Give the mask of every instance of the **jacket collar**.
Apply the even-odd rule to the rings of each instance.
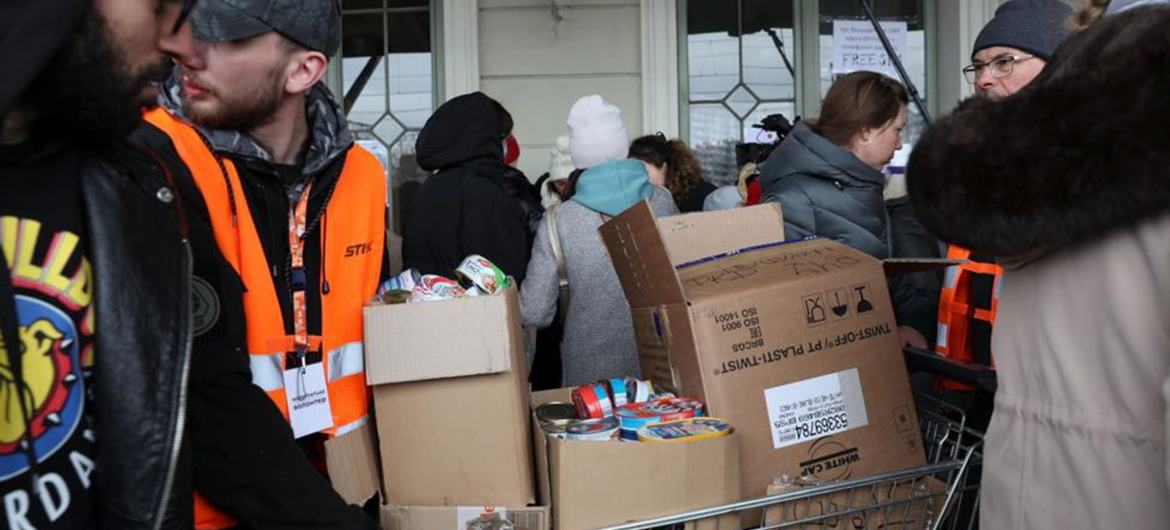
[[[768,172],[775,180],[791,174],[802,174],[832,180],[841,180],[885,187],[885,178],[883,174],[867,165],[850,152],[834,144],[812,130],[806,122],[798,122],[780,147],[769,158],[765,165],[770,166]]]

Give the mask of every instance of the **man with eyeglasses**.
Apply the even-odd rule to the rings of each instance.
[[[980,31],[973,48],[972,63],[962,69],[966,80],[972,84],[977,94],[996,99],[1011,95],[1028,85],[1043,70],[1057,46],[1070,33],[1072,10],[1069,5],[1059,0],[1011,0],[998,8],[993,19]]]
[[[972,64],[962,69],[978,96],[996,99],[1006,98],[1024,88],[1042,72],[1058,46],[1070,32],[1073,9],[1060,0],[1011,0],[998,8],[993,18],[980,32],[973,47]],[[947,269],[940,299],[936,351],[941,355],[964,362],[986,365],[992,365],[991,333],[996,318],[998,291],[1003,269],[992,260],[955,245],[949,245],[948,258],[970,260],[965,264]],[[990,400],[975,396],[971,387],[954,381],[942,380],[938,385],[949,398],[973,410],[977,428],[984,428],[990,416]]]

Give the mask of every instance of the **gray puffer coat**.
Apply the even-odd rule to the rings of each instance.
[[[786,240],[814,236],[833,239],[882,260],[890,256],[888,221],[883,194],[885,177],[852,154],[814,132],[807,123],[799,122],[785,140],[768,158],[761,169],[763,201],[780,202],[783,214]]]
[[[868,166],[854,155],[816,133],[804,121],[796,124],[786,139],[768,158],[761,169],[763,201],[780,203],[784,220],[785,239],[796,239],[813,236],[835,240],[879,259],[892,257],[889,215],[883,193],[887,181],[882,173]],[[889,278],[890,291],[898,323],[914,326],[924,337],[932,336],[933,315],[937,304],[937,295],[917,288],[904,277]]]

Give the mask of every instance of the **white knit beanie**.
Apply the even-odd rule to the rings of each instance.
[[[543,182],[541,188],[542,204],[547,208],[560,202],[560,197],[549,187],[553,181],[567,180],[575,169],[572,163],[570,152],[570,142],[568,134],[563,134],[556,139],[554,148],[550,153],[549,177]]]
[[[606,102],[598,95],[590,95],[578,99],[570,109],[567,121],[569,131],[571,160],[576,168],[586,168],[602,163],[627,158],[629,143],[629,137],[619,109],[615,106]]]

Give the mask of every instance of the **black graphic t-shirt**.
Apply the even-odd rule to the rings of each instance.
[[[68,151],[25,146],[0,148],[0,249],[8,265],[15,296],[20,345],[3,344],[0,351],[0,528],[23,530],[53,528],[90,528],[94,525],[95,430],[91,415],[94,321],[92,306],[92,270],[86,253],[86,235],[78,170],[79,156]],[[20,378],[27,387],[24,401],[29,414],[22,414],[18,388]],[[13,368],[14,355],[20,355],[22,377]]]

